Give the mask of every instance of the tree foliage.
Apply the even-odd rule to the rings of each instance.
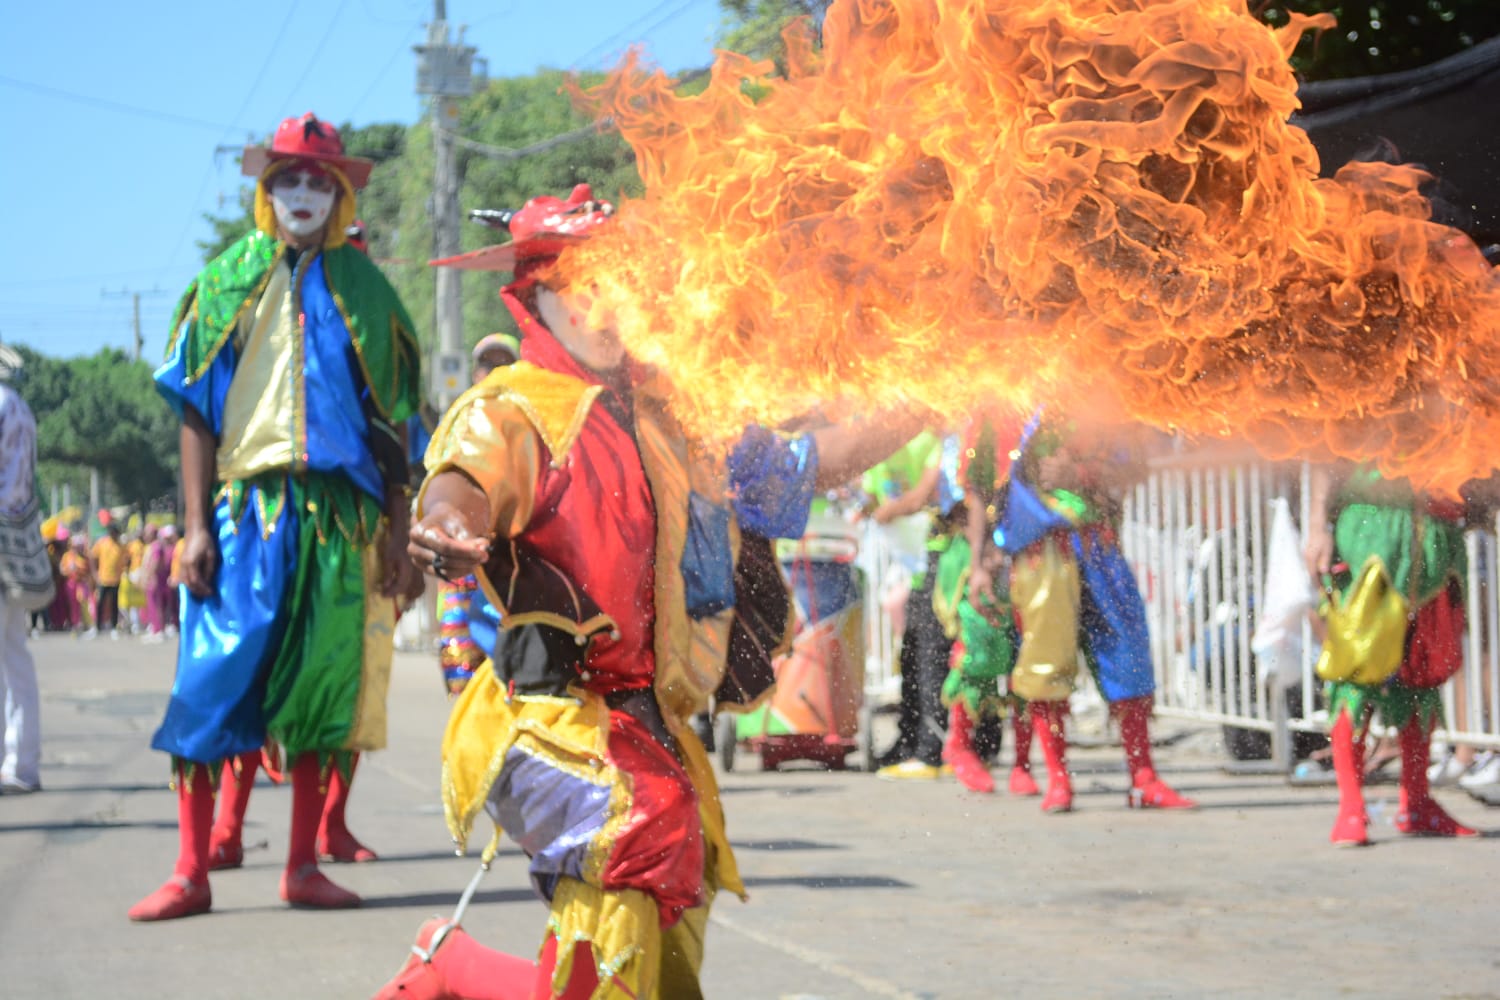
[[[169,506],[176,487],[178,421],[155,390],[149,363],[131,360],[121,349],[107,349],[87,358],[53,359],[25,347],[17,347],[26,362],[14,385],[36,414],[42,486],[67,483],[77,496],[86,495],[90,468],[97,468],[103,476],[106,505],[130,504],[144,509],[165,497]]]
[[[1397,72],[1426,65],[1469,48],[1478,42],[1500,34],[1500,4],[1493,0],[1266,0],[1255,6],[1263,20],[1274,26],[1286,25],[1289,13],[1333,13],[1338,20],[1337,29],[1305,35],[1292,58],[1297,69],[1308,80],[1323,80]]]
[[[773,60],[780,71],[785,69],[785,47],[781,34],[790,22],[804,17],[816,33],[832,0],[720,0],[724,15],[721,22],[718,43],[722,48],[756,58]]]

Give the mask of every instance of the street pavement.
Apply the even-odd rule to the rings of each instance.
[[[746,752],[723,779],[725,808],[751,901],[722,897],[714,911],[703,978],[707,997],[753,1000],[855,1000],[859,998],[1180,998],[1213,997],[1500,998],[1500,839],[1449,841],[1401,838],[1391,826],[1397,787],[1388,782],[1367,788],[1374,846],[1340,852],[1327,844],[1336,795],[1331,785],[1293,786],[1278,775],[1229,775],[1215,727],[1159,718],[1158,769],[1202,806],[1189,814],[1131,811],[1119,748],[1102,739],[1075,750],[1076,811],[1062,816],[1041,816],[1036,801],[965,793],[954,782],[885,782],[860,772],[831,773],[797,765],[766,774]],[[328,867],[335,880],[364,895],[363,909],[333,913],[290,910],[276,898],[289,821],[289,790],[261,782],[250,805],[245,868],[214,875],[212,914],[153,926],[130,924],[124,912],[170,872],[178,842],[167,758],[147,746],[170,689],[175,645],[45,636],[32,642],[43,693],[44,793],[0,798],[0,998],[365,998],[396,970],[423,918],[452,909],[478,862],[452,853],[437,797],[438,743],[447,707],[434,657],[398,653],[390,699],[390,747],[362,762],[348,814],[354,831],[382,855],[376,864]],[[546,914],[527,884],[524,859],[508,844],[482,884],[464,923],[478,940],[513,952],[534,954]],[[1500,811],[1446,789],[1439,798],[1462,822],[1500,832]],[[1078,732],[1103,736],[1100,720],[1083,716]],[[490,831],[483,823],[471,846],[475,855]]]

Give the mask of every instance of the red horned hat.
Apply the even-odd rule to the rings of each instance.
[[[369,159],[345,155],[342,141],[336,128],[329,123],[318,119],[311,111],[302,116],[285,118],[280,124],[270,146],[246,146],[242,158],[242,172],[248,176],[259,177],[272,162],[283,159],[297,159],[329,164],[344,174],[353,188],[362,189],[368,181],[373,164]]]
[[[452,257],[429,261],[432,266],[445,266],[468,270],[515,271],[519,265],[558,256],[568,247],[584,240],[599,226],[607,222],[614,215],[614,206],[609,202],[595,199],[588,183],[580,183],[574,188],[566,201],[547,195],[531,198],[521,210],[476,210],[470,216],[494,228],[507,230],[512,238],[511,242]]]

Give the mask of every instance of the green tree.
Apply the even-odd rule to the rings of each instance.
[[[814,29],[819,29],[832,0],[719,0],[724,13],[717,39],[719,47],[753,57],[773,59],[779,69],[785,69],[785,47],[780,34],[788,23],[797,18],[806,18]]]
[[[1324,80],[1396,72],[1426,65],[1461,51],[1500,33],[1500,3],[1491,0],[1267,0],[1256,8],[1261,17],[1272,26],[1286,25],[1289,13],[1332,13],[1339,19],[1337,29],[1305,35],[1293,56],[1294,67],[1308,80]]]
[[[462,177],[459,202],[465,211],[476,208],[519,208],[531,197],[541,194],[564,196],[578,183],[588,182],[597,196],[614,200],[639,195],[641,187],[629,146],[613,131],[586,132],[573,140],[518,158],[461,147],[459,159]],[[486,88],[463,103],[458,131],[466,138],[496,149],[515,150],[591,126],[591,118],[577,110],[565,89],[569,75],[557,70],[544,70],[532,76],[492,80]],[[467,272],[464,277],[465,336],[471,343],[496,330],[515,332],[514,324],[496,295],[508,277],[497,273]],[[462,246],[466,251],[497,242],[504,237],[475,223],[462,230]],[[596,74],[578,79],[585,87],[603,78]],[[431,249],[429,225],[426,248]]]
[[[68,483],[76,498],[86,498],[90,468],[97,468],[102,476],[105,505],[129,504],[142,510],[175,505],[178,421],[155,390],[150,364],[133,360],[119,349],[106,349],[93,356],[66,360],[52,358],[20,346],[25,363],[15,385],[37,416],[40,475],[43,485]]]

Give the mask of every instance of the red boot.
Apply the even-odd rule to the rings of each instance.
[[[1149,719],[1153,700],[1150,695],[1116,701],[1110,706],[1119,721],[1127,766],[1131,774],[1132,784],[1126,801],[1131,808],[1187,809],[1196,808],[1196,802],[1179,794],[1157,776],[1152,762],[1149,732]]]
[[[1394,825],[1401,833],[1416,836],[1453,837],[1478,837],[1478,831],[1460,824],[1443,810],[1431,796],[1427,773],[1430,748],[1430,730],[1422,725],[1418,714],[1399,732],[1402,758],[1400,780],[1399,806]]]
[[[1058,813],[1071,811],[1072,805],[1071,779],[1067,771],[1065,721],[1068,703],[1035,701],[1031,703],[1033,728],[1042,746],[1048,773],[1048,788],[1040,806],[1044,813]]]
[[[1330,835],[1330,841],[1337,847],[1364,846],[1368,844],[1367,826],[1368,822],[1362,791],[1364,752],[1363,740],[1355,740],[1353,723],[1347,710],[1340,712],[1329,734],[1332,757],[1339,793],[1339,808],[1335,823]]]
[[[951,766],[955,776],[966,788],[979,793],[993,793],[996,786],[989,772],[974,750],[972,741],[973,721],[962,704],[956,702],[951,706],[949,733],[942,752],[942,760]]]
[[[340,769],[336,765],[330,774],[328,794],[317,839],[317,852],[320,859],[344,863],[361,863],[377,860],[377,854],[358,841],[348,829],[345,818],[345,811],[359,757],[357,753],[352,755],[349,777],[345,779]]]
[[[172,877],[158,889],[134,905],[127,913],[130,920],[142,922],[176,919],[207,912],[211,909],[211,893],[208,880],[208,843],[214,808],[214,791],[205,765],[191,763],[179,767],[177,777],[179,804],[179,856]]]
[[[1039,795],[1040,791],[1031,773],[1030,752],[1033,734],[1033,728],[1029,708],[1025,703],[1021,703],[1012,716],[1014,738],[1015,744],[1014,764],[1009,777],[1009,793],[1016,796],[1027,797]]]
[[[280,897],[294,907],[337,909],[359,907],[362,902],[359,896],[334,884],[319,871],[315,850],[316,832],[320,823],[327,789],[321,784],[321,772],[317,753],[303,753],[291,767],[293,800],[290,840],[286,868],[281,878]]]
[[[259,750],[241,754],[224,762],[220,783],[220,797],[218,813],[211,833],[208,865],[210,870],[239,868],[243,863],[243,827],[251,793],[261,761],[261,755]]]
[[[532,996],[531,987],[536,975],[536,963],[484,947],[467,935],[460,926],[443,917],[434,917],[423,924],[411,949],[411,954],[396,975],[375,994],[373,1000],[525,1000]]]

